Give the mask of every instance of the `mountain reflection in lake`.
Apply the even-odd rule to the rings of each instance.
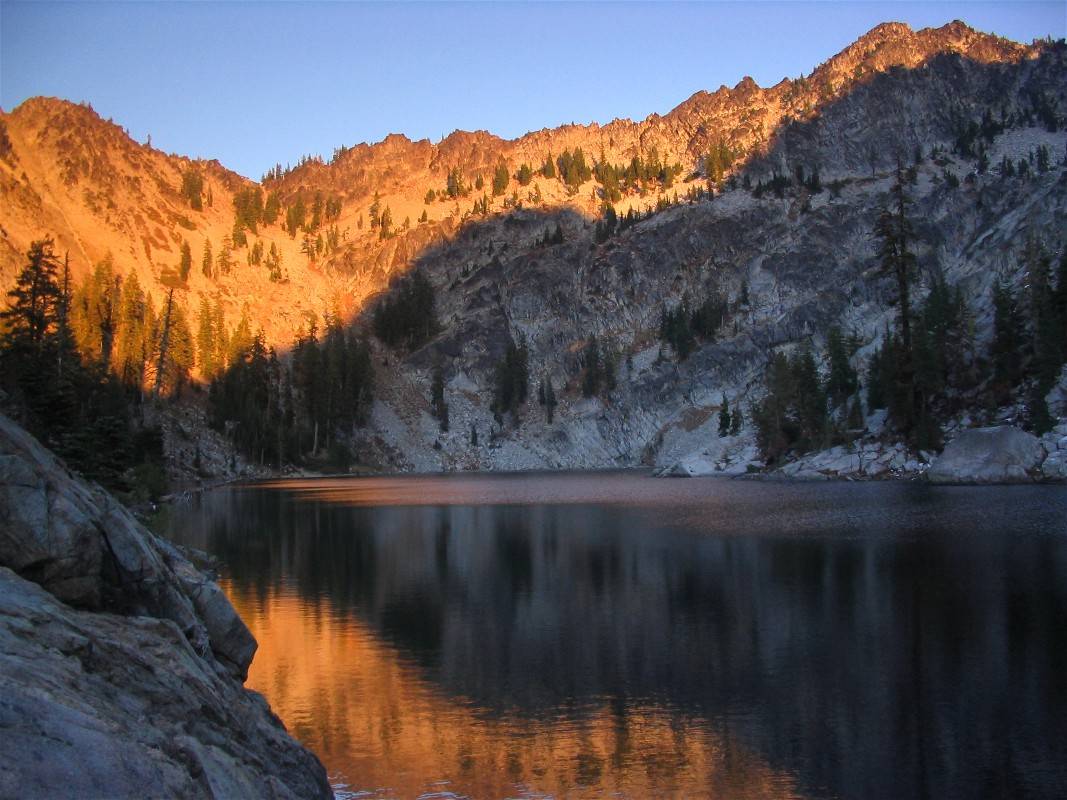
[[[320,755],[337,786],[361,796],[580,797],[1067,797],[1067,490],[1053,487],[935,489],[915,484],[793,484],[695,479],[666,481],[631,473],[380,478],[281,482],[211,492],[176,509],[172,538],[223,558],[223,586],[261,644],[248,678],[297,736]]]

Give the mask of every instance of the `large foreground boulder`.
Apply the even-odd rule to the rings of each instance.
[[[324,771],[316,757],[293,741],[263,699],[198,655],[173,621],[156,618],[74,610],[37,585],[0,568],[0,797],[157,798],[310,798],[331,796]]]
[[[291,738],[261,696],[242,686],[257,643],[216,583],[193,566],[175,547],[151,534],[106,492],[83,481],[9,419],[0,414],[0,797],[131,798],[135,797],[308,798],[332,796],[325,771],[318,759]]]
[[[63,463],[8,418],[0,415],[0,564],[43,587],[60,600],[78,608],[152,616],[173,621],[201,656],[210,651],[218,661],[243,680],[256,647],[255,640],[218,588],[184,558],[172,545],[152,535],[117,501],[105,491],[74,476]]]
[[[1011,425],[965,430],[948,444],[926,473],[931,482],[941,484],[977,484],[1030,482],[1045,456],[1040,439]]]

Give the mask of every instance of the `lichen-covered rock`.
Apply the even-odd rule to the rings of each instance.
[[[1044,452],[1039,439],[1011,425],[965,430],[946,446],[943,453],[933,464],[926,474],[930,482],[942,484],[965,483],[1010,483],[1029,482],[1044,458]]]
[[[242,686],[257,643],[216,583],[195,568],[175,547],[149,533],[108,493],[79,479],[26,432],[0,414],[0,797],[330,797],[330,790],[322,764],[288,735],[261,697]]]

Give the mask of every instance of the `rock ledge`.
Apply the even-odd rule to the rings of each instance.
[[[291,738],[260,695],[244,688],[243,680],[257,644],[218,586],[167,543],[152,535],[106,492],[81,480],[10,419],[0,415],[0,742],[0,797],[244,797],[305,798],[333,796],[319,759]]]

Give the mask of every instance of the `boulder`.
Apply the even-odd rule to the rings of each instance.
[[[881,476],[889,471],[889,467],[885,464],[877,461],[873,461],[865,466],[864,471],[867,477],[873,478]]]
[[[0,414],[0,797],[331,797],[327,776],[319,760],[291,738],[260,696],[242,686],[257,643],[220,588],[169,543],[152,535],[112,496],[76,476],[26,432]]]
[[[705,451],[689,455],[664,467],[654,474],[661,477],[702,477],[706,476],[735,477],[746,474],[751,466],[762,466],[757,446],[739,436],[721,438]]]
[[[0,415],[0,564],[37,583],[64,602],[82,608],[148,615],[174,621],[198,653],[214,652],[225,657],[225,665],[243,680],[255,649],[254,639],[224,596],[220,604],[211,589],[202,586],[203,577],[178,551],[146,530],[127,510],[105,491],[74,476],[63,463],[7,417]],[[197,601],[204,610],[210,607],[210,616],[198,612]],[[210,630],[204,620],[212,619]]]
[[[1046,480],[1059,481],[1067,481],[1067,448],[1052,454],[1042,463],[1041,468],[1042,475]]]
[[[696,477],[712,475],[716,472],[714,463],[707,459],[699,456],[690,456],[675,463],[664,470],[661,474],[666,477]]]
[[[325,772],[315,756],[293,741],[262,699],[196,653],[173,621],[144,616],[129,616],[77,610],[6,568],[0,570],[0,797],[173,798],[330,798]]]
[[[936,484],[1005,483],[1029,482],[1043,458],[1044,452],[1039,439],[1012,425],[965,430],[948,444],[926,473],[929,480]]]

